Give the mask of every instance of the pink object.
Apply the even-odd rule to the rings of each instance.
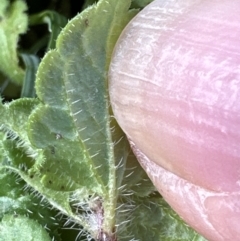
[[[235,241],[240,240],[240,0],[167,0],[155,0],[135,17],[122,34],[116,46],[109,71],[110,87],[110,96],[115,117],[131,141],[136,154],[139,160],[160,192],[171,206],[194,228],[210,241]]]

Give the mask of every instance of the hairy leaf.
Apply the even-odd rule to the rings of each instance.
[[[56,217],[56,210],[52,210],[47,202],[37,195],[34,195],[31,190],[24,188],[27,184],[15,174],[6,171],[0,168],[0,183],[1,187],[0,194],[0,227],[2,221],[6,215],[15,216],[22,215],[27,216],[31,219],[36,221],[43,226],[41,227],[47,226],[51,230],[50,233],[51,236],[59,239],[59,236],[57,232],[59,221]]]
[[[199,235],[188,226],[183,221],[156,192],[151,195],[152,196],[135,199],[133,197],[132,204],[133,208],[129,207],[130,210],[128,214],[128,217],[124,216],[122,218],[122,232],[119,240],[124,241],[134,240],[149,241],[185,241],[189,240],[200,241],[207,241]],[[133,220],[139,220],[136,222]]]
[[[96,238],[103,233],[110,237],[114,235],[115,229],[115,210],[117,206],[118,189],[122,183],[124,168],[130,149],[126,138],[111,117],[107,87],[107,72],[111,54],[116,40],[128,21],[135,15],[137,11],[128,11],[131,1],[101,1],[97,4],[87,9],[81,14],[75,18],[64,28],[57,41],[57,49],[50,51],[44,58],[38,70],[36,86],[37,94],[43,104],[39,106],[29,118],[29,138],[34,147],[43,150],[43,156],[39,156],[36,163],[29,172],[29,176],[33,175],[40,179],[43,187],[35,186],[37,190],[42,191],[44,195],[51,195],[50,199],[58,205],[63,204],[62,211],[74,217],[75,221],[80,220],[81,224]],[[66,192],[65,199],[58,200],[54,192]],[[98,216],[103,220],[101,225],[92,224],[92,220],[97,220]],[[79,215],[79,209],[89,213],[91,217],[84,215]],[[40,185],[30,180],[31,185]],[[69,214],[68,202],[72,210]],[[47,190],[52,189],[52,193]],[[95,211],[92,206],[96,206]]]
[[[13,139],[18,143],[18,146],[24,147],[26,151],[27,151],[29,155],[36,155],[37,150],[34,150],[31,145],[27,134],[27,127],[28,119],[30,114],[35,108],[39,102],[37,99],[31,99],[23,98],[18,100],[17,100],[10,103],[6,103],[4,104],[0,103],[0,131],[4,131],[8,136],[8,138]]]
[[[39,224],[36,221],[32,220],[25,216],[13,215],[5,215],[0,225],[0,240],[3,241],[24,241],[28,240],[41,241],[51,241],[51,239],[46,230]]]

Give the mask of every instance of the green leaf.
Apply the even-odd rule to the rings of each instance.
[[[41,151],[38,150],[32,146],[29,140],[27,133],[27,129],[28,119],[31,112],[35,109],[39,102],[37,99],[31,99],[23,98],[4,104],[0,103],[0,132],[6,133],[3,135],[0,140],[3,158],[8,161],[8,166],[16,168],[20,171],[25,170],[25,171],[33,165],[35,156],[40,155]]]
[[[0,71],[4,73],[7,77],[13,81],[18,84],[22,84],[24,77],[24,70],[18,66],[17,46],[19,35],[25,33],[27,29],[27,15],[23,12],[25,12],[27,8],[25,2],[21,0],[15,0],[11,5],[9,0],[1,0],[0,5]]]
[[[4,155],[2,146],[2,142],[4,141],[6,137],[4,133],[0,131],[0,166],[1,164],[4,160]],[[1,109],[1,103],[0,105],[0,111]]]
[[[31,190],[29,194],[29,188],[26,188],[26,183],[14,174],[9,172],[5,168],[3,169],[4,165],[0,165],[0,184],[1,188],[0,193],[0,221],[7,215],[24,215],[29,217],[30,219],[35,220],[44,227],[45,226],[49,228],[50,232],[49,232],[52,237],[59,238],[57,231],[59,227],[59,220],[55,217],[58,211],[52,210],[47,202],[37,195],[33,194]]]
[[[3,241],[24,241],[28,240],[41,241],[51,241],[51,239],[46,230],[39,224],[35,221],[28,218],[28,217],[17,215],[5,215],[0,225],[0,240]]]
[[[154,193],[150,196],[136,199],[132,199],[132,207],[128,207],[129,209],[128,217],[124,216],[120,218],[122,218],[122,231],[121,235],[118,240],[123,241],[135,240],[148,241],[185,241],[189,240],[200,241],[207,241],[194,231],[187,225],[183,221],[170,207],[158,193],[154,194]],[[136,222],[130,220],[137,220]]]
[[[36,97],[35,88],[35,78],[37,70],[39,63],[39,59],[37,56],[28,54],[21,54],[21,56],[24,62],[26,71],[22,89],[21,94],[21,98],[28,97]]]
[[[0,103],[0,124],[1,122],[0,130],[2,130],[9,134],[12,139],[15,139],[20,138],[19,141],[19,145],[25,145],[27,149],[28,147],[31,148],[31,145],[28,138],[27,131],[27,127],[28,119],[30,114],[35,108],[38,104],[40,102],[36,99],[27,98],[23,98],[10,102],[12,103],[6,103],[4,104]]]
[[[37,94],[43,104],[29,117],[29,138],[34,147],[43,150],[43,157],[38,158],[36,163],[29,173],[41,177],[41,182],[44,187],[56,191],[73,192],[70,196],[72,209],[75,213],[75,220],[79,220],[77,209],[85,208],[92,212],[90,207],[99,204],[99,209],[104,209],[104,218],[102,226],[97,227],[89,223],[89,217],[82,216],[82,224],[95,238],[103,232],[112,237],[115,230],[115,211],[117,203],[118,192],[117,180],[118,185],[122,184],[123,174],[118,181],[117,173],[122,169],[117,170],[117,166],[125,165],[130,149],[129,145],[125,137],[111,116],[107,87],[107,72],[111,54],[116,41],[121,32],[129,20],[135,15],[137,11],[128,11],[131,1],[101,1],[96,5],[89,8],[72,20],[64,29],[57,41],[57,49],[49,52],[44,58],[38,70],[36,86]],[[50,199],[59,205],[59,201],[52,196]],[[69,195],[66,195],[65,203],[69,203]],[[44,189],[36,186],[37,190]],[[68,212],[62,205],[64,212]],[[111,131],[112,127],[115,131]]]

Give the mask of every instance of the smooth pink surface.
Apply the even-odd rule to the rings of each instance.
[[[156,0],[142,11],[128,26],[123,33],[116,47],[109,72],[110,80],[110,95],[115,116],[120,125],[134,144],[137,154],[141,152],[144,157],[138,160],[149,160],[143,164],[162,194],[177,212],[196,229],[206,236],[209,240],[220,241],[240,240],[240,234],[238,226],[240,222],[240,155],[240,6],[240,0]],[[150,165],[155,165],[154,171],[159,174],[152,177],[153,172],[148,169]],[[163,176],[170,176],[175,178],[168,178],[162,183]]]
[[[240,221],[240,206],[239,204],[240,196],[239,192],[225,193],[227,192],[215,192],[207,190],[199,186],[192,184],[170,172],[167,171],[148,159],[144,154],[135,149],[135,145],[132,143],[135,152],[141,164],[150,176],[153,182],[165,199],[179,215],[183,217],[187,223],[188,223],[196,230],[210,241],[235,241],[240,240],[240,231],[239,227]]]

